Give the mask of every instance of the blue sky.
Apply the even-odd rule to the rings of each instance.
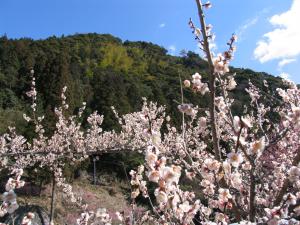
[[[6,34],[10,38],[30,37],[35,39],[46,38],[53,35],[57,36],[88,32],[109,33],[125,40],[138,40],[149,41],[163,46],[168,49],[170,54],[178,54],[182,49],[198,51],[196,43],[187,24],[190,17],[197,23],[198,21],[195,0],[153,0],[149,1],[141,0],[23,0],[0,0],[0,35]],[[211,0],[213,7],[207,11],[207,22],[213,24],[213,31],[216,35],[216,53],[225,49],[227,41],[234,31],[240,36],[237,45],[238,49],[232,65],[239,67],[250,68],[254,70],[268,72],[276,76],[283,73],[288,74],[290,79],[300,83],[298,72],[300,65],[300,45],[297,40],[300,40],[299,32],[295,20],[300,22],[300,0],[222,0]],[[268,38],[263,36],[269,32]]]

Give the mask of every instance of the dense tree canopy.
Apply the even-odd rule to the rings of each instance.
[[[178,105],[175,101],[180,102],[180,87],[179,76],[184,79],[199,70],[205,79],[207,66],[205,61],[193,52],[182,52],[181,57],[168,55],[166,49],[152,43],[123,41],[108,34],[101,35],[93,33],[94,34],[80,34],[64,37],[51,37],[45,40],[34,40],[26,38],[14,40],[4,36],[0,38],[0,133],[4,132],[8,126],[16,126],[21,131],[26,133],[26,128],[22,119],[23,112],[27,111],[30,103],[24,94],[29,88],[30,79],[29,72],[33,67],[37,76],[38,106],[38,112],[47,114],[46,122],[50,132],[54,122],[53,109],[59,102],[60,91],[64,85],[68,86],[67,94],[70,114],[76,112],[83,101],[87,102],[88,111],[97,110],[105,115],[104,125],[105,129],[115,128],[116,121],[110,107],[114,104],[120,113],[133,112],[141,107],[141,96],[168,106],[168,113],[173,117],[179,115],[176,109]],[[257,73],[248,69],[238,69],[232,68],[231,72],[236,73],[236,80],[239,85],[232,93],[235,97],[234,111],[241,111],[250,98],[244,94],[244,90],[248,83],[249,78],[257,87],[264,88],[267,92],[281,85],[281,79],[275,78],[265,73]],[[205,97],[200,98],[191,92],[185,92],[185,97],[188,101],[201,106],[208,102]],[[263,80],[268,80],[269,88],[263,87]]]

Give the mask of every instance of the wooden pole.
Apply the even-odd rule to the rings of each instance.
[[[95,186],[97,184],[96,171],[96,158],[97,157],[93,156],[93,182]]]
[[[56,192],[56,187],[55,176],[53,172],[52,188],[51,204],[50,215],[50,223],[51,225],[54,224],[54,212],[55,208]]]

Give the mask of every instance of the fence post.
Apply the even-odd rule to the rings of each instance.
[[[95,156],[93,156],[93,182],[95,186],[97,184],[96,171],[96,160],[97,160]]]
[[[55,176],[53,172],[52,188],[51,204],[50,215],[50,225],[54,224],[54,212],[55,208],[56,192],[56,187]]]

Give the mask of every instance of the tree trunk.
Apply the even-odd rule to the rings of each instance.
[[[249,214],[249,218],[251,222],[255,222],[256,208],[255,203],[256,187],[254,171],[255,167],[253,167],[250,172],[250,202],[249,209],[250,207]]]
[[[52,188],[51,204],[50,217],[50,223],[51,225],[54,224],[54,212],[55,208],[56,192],[56,186],[55,177],[53,173]]]
[[[97,184],[96,171],[96,158],[94,155],[93,160],[93,182],[95,186]]]
[[[42,188],[43,184],[43,180],[41,178],[39,186],[39,191],[38,196],[41,197]]]

